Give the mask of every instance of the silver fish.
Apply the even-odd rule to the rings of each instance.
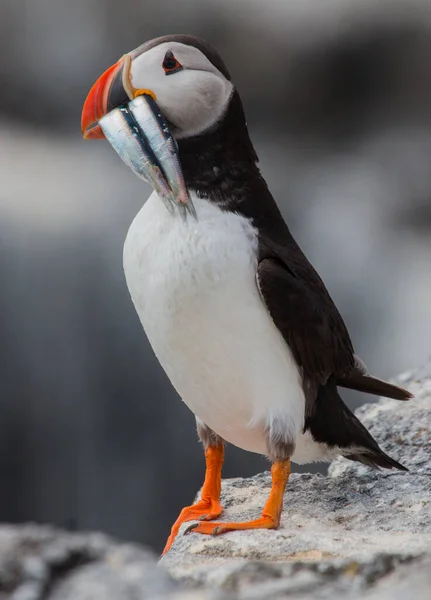
[[[164,203],[168,210],[173,213],[176,208],[186,221],[188,213],[196,218],[196,212],[186,186],[179,159],[177,146],[167,124],[154,100],[149,95],[137,97],[126,106],[119,107],[114,109],[100,119],[99,124],[106,138],[123,161],[136,175],[150,184]]]
[[[172,135],[169,127],[154,99],[148,95],[140,95],[130,102],[128,107],[142,131],[143,131],[165,175],[168,184],[176,200],[179,204],[179,208],[188,212],[196,218],[196,213],[188,192],[180,163],[177,144]]]
[[[99,123],[107,140],[123,161],[137,176],[150,184],[162,200],[169,211],[172,213],[175,200],[158,163],[146,139],[142,134],[132,115],[126,107],[120,107],[111,111],[100,119]]]

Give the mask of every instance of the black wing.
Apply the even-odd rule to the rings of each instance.
[[[364,364],[355,354],[346,326],[321,279],[291,237],[286,246],[278,246],[266,240],[260,242],[260,259],[257,271],[257,283],[263,300],[274,322],[286,341],[302,373],[307,402],[307,414],[311,410],[318,392],[319,386],[326,384],[330,377],[340,386],[372,394],[390,397],[401,400],[407,400],[413,397],[410,393],[399,387],[368,375]]]
[[[316,272],[309,264],[301,264],[307,260],[303,256],[300,265],[302,272],[297,273],[295,257],[290,257],[293,264],[289,265],[289,259],[278,256],[267,256],[259,261],[257,272],[257,282],[261,295],[274,322],[289,346],[297,363],[302,370],[304,376],[319,385],[325,384],[330,376],[345,377],[352,371],[355,365],[354,350],[346,327],[333,302]],[[308,273],[304,273],[304,267],[307,267]]]

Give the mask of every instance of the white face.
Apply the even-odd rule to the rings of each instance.
[[[176,42],[166,42],[150,49],[132,60],[129,76],[133,87],[137,90],[146,89],[154,93],[158,104],[162,112],[174,127],[173,132],[176,138],[181,138],[198,135],[218,122],[227,108],[233,91],[233,85],[224,76],[197,48]],[[182,68],[165,72],[164,66],[172,64],[172,59],[166,62],[165,58],[169,50]]]

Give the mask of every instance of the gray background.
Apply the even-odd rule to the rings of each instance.
[[[106,143],[81,140],[79,115],[87,92],[97,76],[125,52],[155,36],[173,32],[195,33],[212,41],[225,59],[243,98],[262,169],[296,238],[321,274],[347,322],[357,350],[374,373],[386,377],[424,361],[430,350],[431,326],[431,10],[427,2],[320,0],[73,0],[2,0],[0,7],[0,475],[0,520],[19,522],[30,519],[75,528],[100,529],[125,538],[147,542],[159,550],[179,509],[191,500],[203,477],[203,457],[194,432],[194,419],[175,394],[149,348],[128,295],[122,270],[122,244],[130,223],[150,191],[123,166]],[[265,459],[229,447],[225,476],[249,475],[267,467]],[[370,399],[346,394],[352,406]]]

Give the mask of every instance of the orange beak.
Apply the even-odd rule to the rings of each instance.
[[[109,68],[100,76],[92,87],[85,101],[82,112],[81,121],[81,128],[84,139],[103,139],[105,137],[98,123],[101,118],[114,107],[112,93],[116,87],[116,105],[130,101],[121,85],[122,79],[122,72],[125,61],[123,57],[115,64]]]

